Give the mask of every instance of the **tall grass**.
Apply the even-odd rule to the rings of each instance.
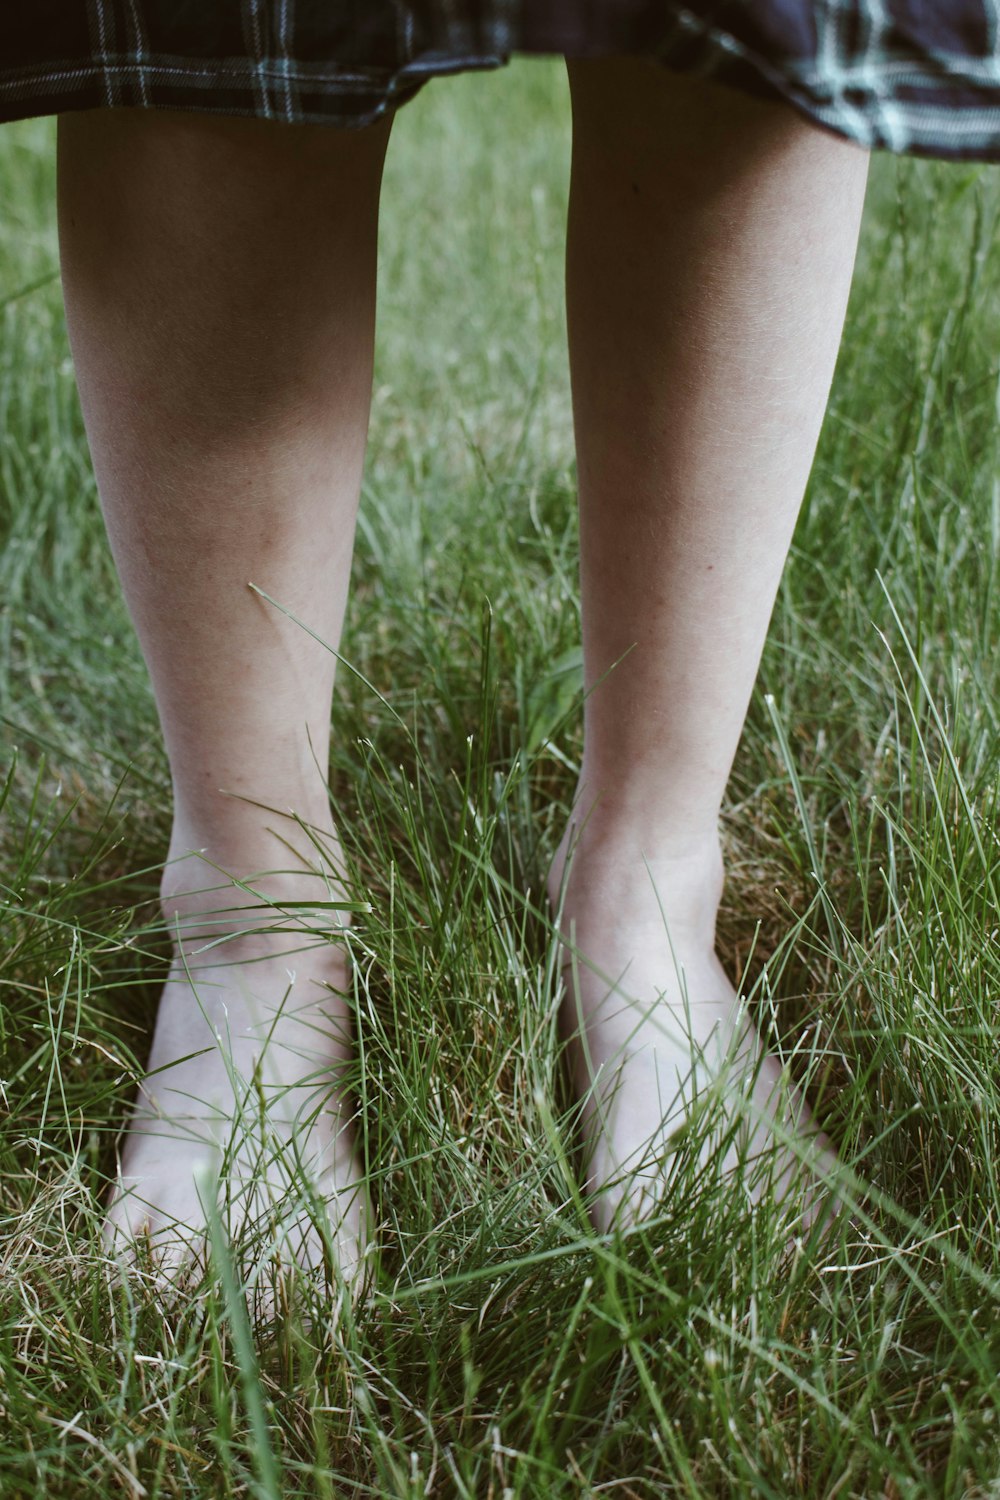
[[[5,776],[0,802],[0,1494],[16,1496],[804,1496],[997,1497],[1000,1250],[997,883],[1000,241],[997,170],[876,159],[845,339],[825,427],[724,811],[729,874],[719,941],[773,1045],[785,1049],[840,1152],[852,1214],[831,1241],[784,1252],[779,1220],[681,1166],[660,1216],[627,1238],[593,1235],[575,1193],[555,1023],[559,967],[542,896],[545,867],[563,828],[581,746],[573,457],[560,296],[569,120],[558,66],[520,63],[499,76],[438,84],[400,114],[386,174],[373,424],[353,594],[339,675],[331,784],[358,899],[372,906],[354,925],[359,1095],[381,1246],[365,1296],[353,1307],[331,1285],[283,1313],[246,1295],[252,1245],[218,1246],[214,1270],[186,1300],[112,1277],[99,1243],[100,1201],[141,1064],[167,952],[154,901],[169,828],[168,777],[144,670],[109,562],[79,417],[55,277],[52,122],[29,122],[4,131],[0,236],[0,696]]]

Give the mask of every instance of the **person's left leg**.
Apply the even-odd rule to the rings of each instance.
[[[733,1046],[746,1068],[758,1052],[752,1031],[738,1034],[735,992],[713,949],[723,875],[717,821],[825,409],[849,291],[868,168],[868,154],[808,124],[793,111],[636,60],[608,60],[570,65],[574,128],[567,264],[570,353],[578,459],[586,704],[583,766],[575,815],[550,875],[550,894],[578,963],[566,1009],[577,1090],[585,1099],[595,1217],[602,1226],[637,1213],[662,1180],[655,1158],[669,1156],[671,1135],[687,1115],[720,1045]],[[765,1116],[779,1069],[765,1057],[756,1095]]]

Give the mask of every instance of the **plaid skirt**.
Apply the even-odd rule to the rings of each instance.
[[[515,52],[583,57],[630,54],[656,59],[670,70],[714,79],[759,97],[787,101],[812,121],[866,147],[954,160],[1000,161],[1000,0],[685,0],[368,0],[12,0],[0,22],[0,120],[95,107],[152,107],[345,126],[362,126],[409,99],[432,76],[500,66]]]

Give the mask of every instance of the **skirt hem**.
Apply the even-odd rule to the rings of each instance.
[[[237,57],[214,59],[129,53],[0,71],[0,122],[93,108],[151,108],[259,118],[286,123],[363,129],[412,99],[431,78],[501,69],[513,55],[528,55],[514,49],[448,53],[429,49],[396,68],[304,62],[298,59]],[[964,77],[950,80],[944,64],[932,81],[901,59],[896,69],[893,96],[885,97],[885,86],[846,72],[836,93],[828,87],[814,61],[770,60],[739,39],[685,10],[678,10],[676,23],[655,54],[641,53],[670,71],[700,77],[761,99],[788,104],[812,124],[860,147],[947,160],[1000,161],[1000,91],[996,86],[974,89]],[[583,48],[568,55],[593,56]]]

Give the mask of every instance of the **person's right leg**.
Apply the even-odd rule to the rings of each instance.
[[[67,115],[59,123],[59,214],[66,308],[82,404],[111,545],[152,679],[173,776],[174,824],[162,894],[165,917],[179,932],[143,1087],[122,1155],[122,1185],[110,1210],[111,1239],[150,1232],[186,1255],[205,1230],[194,1170],[199,1160],[219,1166],[219,1148],[235,1148],[225,1174],[235,1195],[253,1174],[279,1194],[292,1174],[280,1160],[260,1163],[261,1131],[232,1129],[242,1110],[251,1128],[265,1099],[272,1140],[297,1155],[329,1203],[343,1265],[355,1260],[363,1227],[349,1111],[336,1074],[350,1047],[343,941],[310,942],[252,911],[253,894],[225,882],[232,876],[280,903],[343,899],[326,785],[334,655],[248,586],[261,588],[336,649],[344,613],[370,401],[378,202],[388,124],[355,133],[188,115],[121,111]],[[322,1254],[317,1235],[293,1218],[287,1257],[315,1263]],[[234,1216],[262,1211],[260,1194]]]

